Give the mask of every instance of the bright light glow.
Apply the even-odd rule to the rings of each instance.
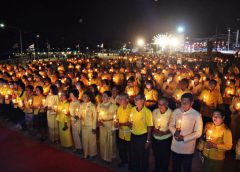
[[[5,26],[2,22],[0,25],[1,28],[5,27]]]
[[[179,26],[177,29],[177,30],[179,33],[183,33],[184,31],[184,27],[183,26]]]
[[[140,46],[144,46],[145,42],[142,38],[139,38],[137,41],[137,45]]]
[[[159,35],[154,36],[153,40],[153,44],[158,45],[161,49],[161,51],[165,51],[167,49],[175,50],[180,49],[181,45],[181,39],[180,37],[176,35],[166,34],[162,35],[158,34]]]

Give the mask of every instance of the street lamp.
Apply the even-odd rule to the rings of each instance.
[[[12,28],[18,30],[19,32],[19,40],[20,46],[21,56],[23,51],[21,50],[23,50],[22,47],[22,34],[21,30],[15,27],[10,26],[12,27],[7,26],[8,28]],[[1,23],[0,26],[1,28],[5,28],[6,27],[4,23]]]
[[[144,39],[140,38],[137,40],[137,45],[141,47],[144,46],[145,42]]]
[[[183,33],[185,29],[184,28],[183,26],[178,26],[177,31],[179,33]]]

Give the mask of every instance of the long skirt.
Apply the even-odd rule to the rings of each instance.
[[[70,125],[70,121],[67,122],[67,127],[68,127],[65,131],[63,130],[65,122],[59,122],[59,130],[60,140],[61,146],[66,147],[71,147],[73,145],[71,132]]]
[[[84,126],[82,126],[82,141],[83,145],[84,157],[87,158],[87,156],[92,156],[90,157],[97,155],[97,149],[96,138],[96,134],[93,134],[92,131],[92,127]]]
[[[51,142],[59,141],[59,131],[58,122],[56,120],[56,115],[54,114],[50,114],[48,111],[47,116],[48,128],[49,134],[49,138]]]
[[[74,144],[75,149],[82,149],[81,133],[81,122],[80,120],[76,121],[75,120],[71,120],[72,132]]]
[[[106,121],[108,122],[103,122],[103,126],[100,127],[100,146],[100,155],[102,159],[108,162],[111,162],[112,160],[112,158],[116,157],[116,135],[115,131],[112,131],[112,121]]]

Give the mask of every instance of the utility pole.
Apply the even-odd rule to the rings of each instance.
[[[231,31],[229,27],[228,30],[228,50],[229,52],[230,44],[230,31]]]
[[[239,28],[236,33],[236,43],[235,47],[238,48],[238,44],[239,34]]]

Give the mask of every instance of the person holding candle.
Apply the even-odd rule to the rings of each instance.
[[[146,96],[145,106],[147,107],[151,110],[153,110],[154,109],[157,102],[158,96],[158,94],[157,90],[153,88],[153,84],[151,80],[147,80],[145,84],[144,92],[145,98]]]
[[[96,104],[100,104],[102,101],[102,97],[99,92],[96,84],[92,84],[90,87],[90,91],[91,91],[95,99]]]
[[[149,149],[151,141],[151,131],[153,124],[152,114],[150,110],[144,106],[145,101],[145,97],[144,94],[140,93],[134,99],[136,105],[137,106],[132,108],[130,117],[131,119],[131,125],[132,129],[131,134],[131,170],[133,171],[140,172],[144,172],[148,171]]]
[[[59,141],[59,129],[58,124],[56,120],[56,116],[57,106],[59,102],[58,91],[57,87],[54,85],[53,84],[50,88],[50,91],[47,97],[46,96],[45,106],[47,110],[47,120],[48,126],[49,138],[52,143],[58,143]]]
[[[51,82],[50,77],[49,79],[48,77],[44,79],[44,86],[43,84],[44,95],[48,95],[49,91],[50,93]]]
[[[82,131],[82,142],[83,146],[84,158],[92,159],[93,157],[97,155],[96,133],[97,123],[97,113],[94,96],[90,90],[83,92],[83,103],[80,104],[79,109],[79,115],[81,119]]]
[[[172,97],[174,98],[176,103],[178,104],[180,102],[181,98],[181,96],[185,93],[190,93],[192,92],[188,89],[189,85],[189,80],[187,78],[183,78],[182,81],[181,79],[179,83],[180,87],[180,88],[175,90],[175,92],[174,92]]]
[[[168,172],[169,170],[169,165],[170,155],[171,151],[170,150],[172,138],[171,137],[172,135],[168,128],[169,123],[171,115],[172,115],[172,111],[168,106],[168,99],[165,97],[160,97],[158,100],[158,108],[153,111],[153,121],[154,125],[153,134],[153,142],[152,146],[155,160],[155,172],[163,171],[164,172]]]
[[[41,86],[37,86],[35,90],[36,90],[36,95],[33,96],[33,103],[32,105],[34,117],[33,115],[33,135],[36,135],[39,131],[40,133],[41,128],[45,126],[42,126],[40,125],[44,125],[41,120],[43,119],[40,119],[44,117],[38,114],[42,114],[44,111],[45,110],[41,108],[43,104],[43,99],[45,99],[45,98],[43,94],[43,88]]]
[[[232,78],[229,82],[229,84],[227,84],[224,91],[223,96],[224,103],[230,105],[232,100],[233,96],[235,96],[235,90],[236,92],[235,87],[235,80],[233,79]]]
[[[210,80],[208,89],[204,89],[201,93],[199,97],[199,99],[201,102],[201,104],[200,111],[203,116],[203,121],[205,126],[206,123],[211,121],[211,115],[213,114],[213,110],[217,107],[222,106],[223,102],[222,96],[220,92],[216,87],[217,86],[217,82],[214,80]]]
[[[117,165],[120,167],[128,163],[129,168],[131,166],[130,161],[130,146],[131,134],[131,130],[129,126],[129,122],[131,121],[130,116],[132,106],[129,102],[129,98],[128,94],[124,93],[121,93],[119,97],[119,103],[120,105],[117,110],[116,121],[115,127],[119,129],[119,133],[118,137],[119,137],[118,141],[118,145],[119,155],[121,162]]]
[[[225,151],[231,150],[232,146],[232,136],[231,131],[224,123],[225,116],[220,109],[215,109],[213,113],[212,120],[214,122],[208,123],[207,123],[204,129],[204,134],[205,138],[203,137],[198,146],[198,149],[203,152],[202,153],[204,158],[203,165],[203,172],[217,172],[222,171],[225,157]]]
[[[169,74],[166,80],[163,84],[162,89],[163,95],[166,97],[171,98],[173,94],[177,87],[177,83],[173,80],[174,75],[173,74]]]
[[[172,162],[173,162],[172,166],[173,172],[179,172],[179,171],[183,166],[183,171],[185,172],[189,172],[191,171],[192,161],[194,153],[196,142],[196,141],[201,135],[203,126],[201,114],[194,109],[192,108],[193,102],[194,99],[192,94],[190,93],[186,93],[182,95],[181,100],[181,107],[174,110],[171,117],[169,125],[169,129],[171,132],[173,136],[171,147],[172,153]]]
[[[72,142],[71,127],[70,122],[69,107],[68,96],[66,91],[63,91],[60,98],[61,101],[58,103],[57,108],[56,121],[58,121],[59,131],[60,140],[61,146],[68,148],[72,147]]]
[[[33,100],[33,89],[34,89],[32,85],[28,85],[26,88],[26,96],[24,100],[23,99],[24,107],[25,119],[27,127],[30,130],[28,131],[32,131],[33,129],[33,115],[34,117],[33,112],[32,106]]]
[[[103,94],[102,98],[103,102],[98,105],[97,107],[99,126],[100,131],[99,135],[100,141],[99,139],[100,145],[100,155],[103,160],[107,162],[111,162],[113,157],[114,159],[116,156],[116,135],[113,121],[114,119],[114,115],[116,115],[117,107],[116,105],[110,102],[110,99],[112,95],[110,91],[105,91]]]
[[[77,89],[73,89],[70,94],[70,97],[71,101],[69,106],[69,110],[71,118],[72,135],[73,135],[74,146],[75,150],[74,151],[79,154],[82,154],[82,147],[81,130],[82,126],[81,125],[81,118],[79,113],[79,109],[80,103],[78,99],[79,95],[79,91]]]
[[[129,99],[130,103],[134,103],[134,97],[138,94],[140,90],[139,88],[135,83],[135,78],[132,76],[128,79],[127,84],[127,85],[125,89],[125,94],[126,92],[129,96]]]

